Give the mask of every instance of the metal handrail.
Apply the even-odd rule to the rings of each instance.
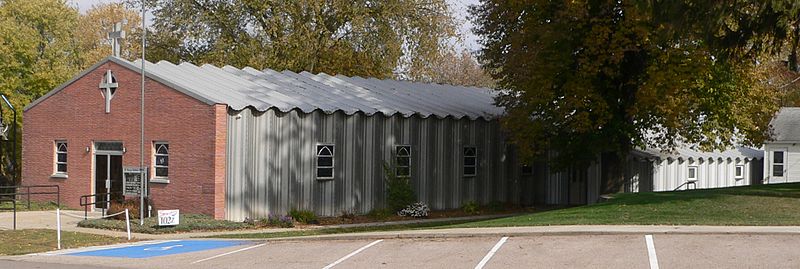
[[[6,196],[10,196],[14,197],[15,202],[17,199],[15,198],[19,195],[23,195],[26,196],[27,204],[27,209],[30,210],[31,208],[31,195],[51,195],[55,194],[57,197],[57,207],[61,208],[60,207],[60,185],[15,185],[13,186],[0,186],[0,190],[7,189],[14,189],[14,192],[8,193],[4,193],[0,192],[0,197]],[[38,188],[55,188],[55,191],[34,191]],[[19,192],[20,187],[27,190],[24,192]],[[32,193],[31,189],[35,189]]]
[[[0,208],[0,211],[6,210],[10,210],[13,211],[13,230],[16,230],[16,221],[17,209],[17,205],[15,197],[11,196],[13,197],[10,199],[4,199],[0,198],[0,203],[10,201],[12,205],[12,207],[8,208]]]
[[[115,194],[122,194],[122,192],[111,192],[107,193],[98,193],[80,196],[80,206],[84,206],[84,218],[88,220],[88,205],[96,205],[105,203],[107,207],[103,208],[102,215],[105,216],[106,210],[110,207],[111,199],[107,199],[104,201],[100,201],[96,198],[102,197],[105,198]],[[89,200],[93,197],[94,199]]]

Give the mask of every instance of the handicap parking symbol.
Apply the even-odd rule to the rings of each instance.
[[[185,253],[238,246],[246,243],[246,241],[228,240],[177,240],[175,241],[162,242],[119,247],[106,249],[83,251],[74,252],[65,255],[78,256],[90,256],[111,257],[134,258],[145,258]]]

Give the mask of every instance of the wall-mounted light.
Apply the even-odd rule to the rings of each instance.
[[[124,152],[122,153],[126,153],[126,147],[123,147],[122,151]]]
[[[90,149],[89,147],[86,147],[85,150],[87,153],[91,150]]]

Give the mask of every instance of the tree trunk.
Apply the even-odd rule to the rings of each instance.
[[[630,150],[628,146],[623,146],[623,149],[619,152],[605,152],[601,154],[601,188],[600,190],[601,194],[609,194],[623,192],[625,191],[625,184],[626,182],[625,173],[627,166],[627,156]]]
[[[788,66],[791,71],[798,72],[798,58],[798,44],[800,40],[800,18],[795,23],[793,31],[791,48],[791,52],[788,58]]]

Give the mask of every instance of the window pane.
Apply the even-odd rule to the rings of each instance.
[[[169,145],[167,144],[156,144],[156,149],[157,149],[156,153],[159,154],[167,154],[169,153],[168,149]]]
[[[741,177],[743,174],[743,167],[741,166],[736,166],[735,174],[737,177]]]
[[[465,147],[464,152],[464,156],[475,156],[476,154],[476,149],[473,147]]]
[[[410,176],[410,168],[406,167],[397,167],[396,170],[396,176],[402,177],[406,177]]]
[[[96,150],[115,151],[122,151],[123,149],[123,144],[120,142],[97,142],[95,143],[96,147]]]
[[[476,168],[474,167],[464,167],[464,175],[475,175],[476,171]]]
[[[468,165],[473,166],[476,164],[476,158],[474,157],[465,157],[464,160],[464,165]]]
[[[773,165],[773,176],[776,177],[783,177],[783,165]]]
[[[168,168],[164,168],[158,167],[155,170],[157,178],[158,177],[167,177],[168,175]]]
[[[158,155],[160,156],[156,156],[156,165],[163,166],[168,166],[169,164],[169,160],[168,162],[169,157],[167,156]]]
[[[63,143],[57,143],[57,151],[63,152],[67,152],[67,144],[62,142]]]
[[[784,153],[781,151],[775,151],[773,155],[773,163],[784,163]]]
[[[533,169],[532,166],[524,165],[521,169],[521,173],[524,175],[529,175],[533,173]]]
[[[333,157],[318,157],[317,166],[320,167],[329,167],[333,166]]]
[[[67,165],[65,164],[57,164],[57,172],[66,173],[67,171]]]
[[[397,156],[410,156],[410,147],[408,146],[399,146],[396,148],[396,152]]]
[[[689,168],[688,175],[689,178],[692,179],[696,178],[696,168]]]
[[[67,154],[65,153],[58,153],[57,156],[57,161],[60,162],[67,162]]]
[[[317,168],[317,177],[320,178],[332,178],[333,176],[333,168]]]
[[[317,146],[317,155],[320,156],[333,156],[333,146],[327,145],[319,145],[321,146]]]
[[[410,157],[397,157],[397,166],[410,166]]]

